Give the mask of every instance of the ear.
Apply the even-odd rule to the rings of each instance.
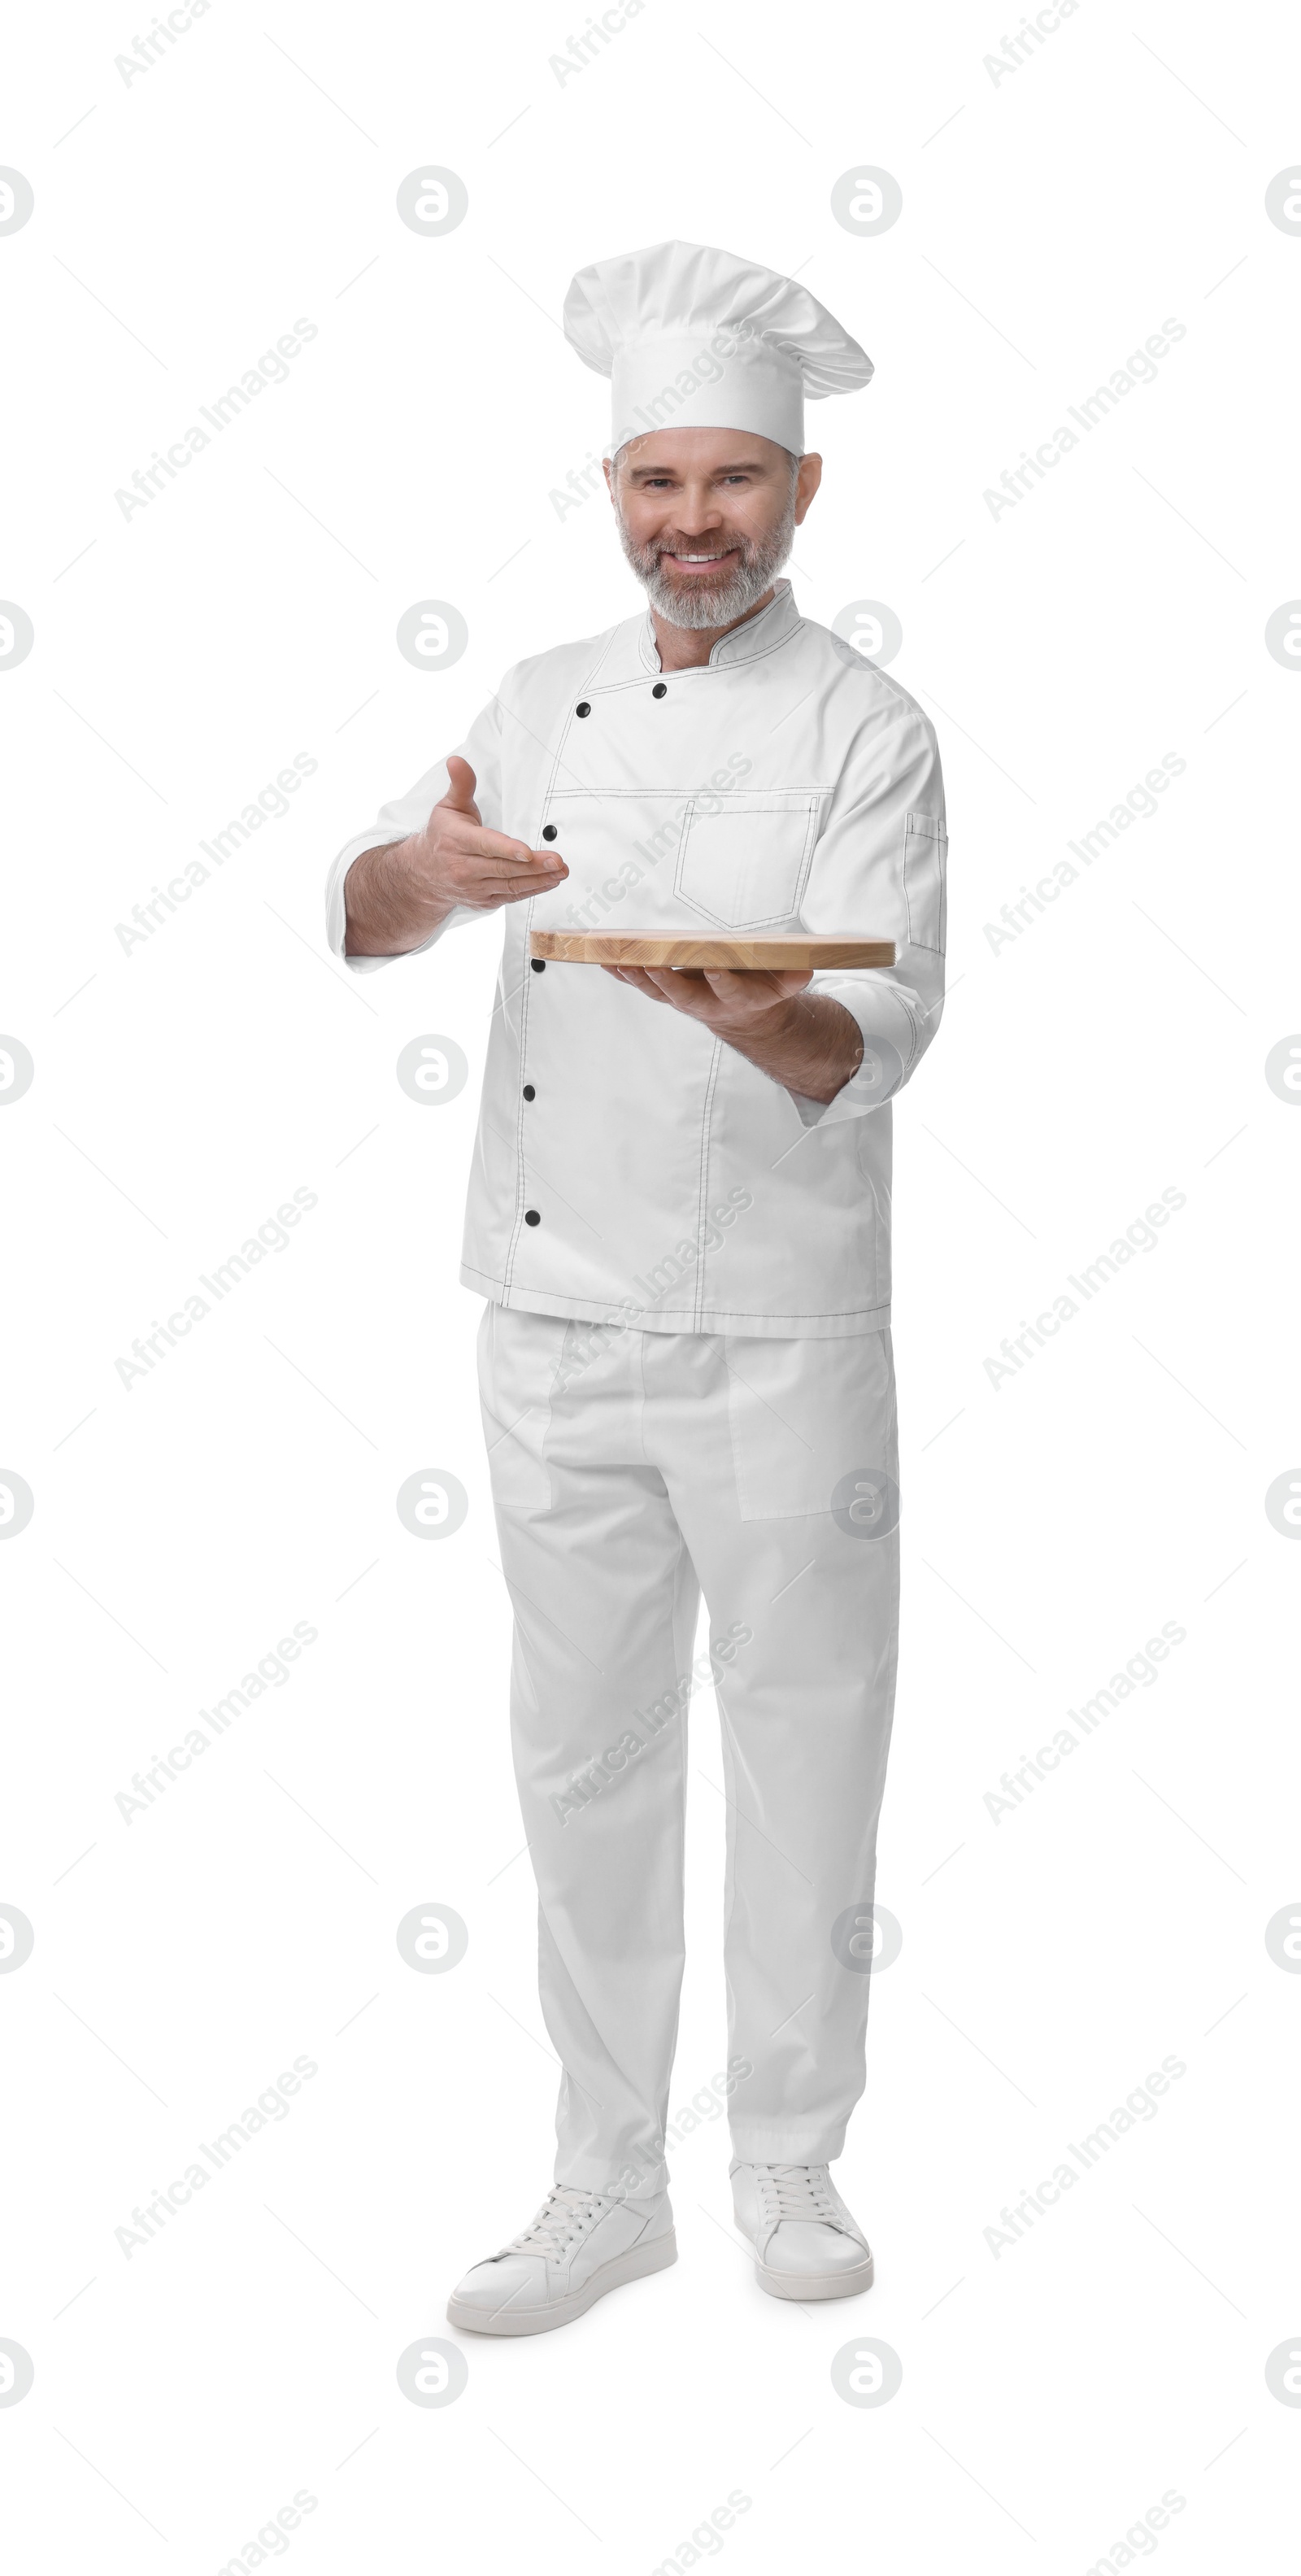
[[[822,475],[822,459],[819,453],[807,453],[800,459],[796,487],[795,523],[801,524],[814,497],[819,489]]]

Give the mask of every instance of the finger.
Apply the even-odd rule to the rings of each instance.
[[[434,809],[438,815],[437,834],[439,846],[459,854],[508,856],[520,860],[536,855],[554,858],[560,854],[551,850],[536,854],[522,838],[482,825],[476,817],[461,810]]]
[[[505,866],[480,873],[465,872],[459,882],[454,878],[447,880],[448,888],[456,902],[490,908],[506,902],[527,898],[537,898],[556,890],[563,882],[567,872],[551,865],[547,874],[512,870]]]
[[[654,968],[645,970],[648,982],[660,998],[678,1011],[690,1016],[707,1019],[711,1005],[708,979],[702,970],[691,968]]]
[[[475,805],[476,776],[471,765],[459,755],[450,755],[446,763],[450,784],[442,804],[477,816]]]
[[[720,1000],[762,1010],[805,989],[812,979],[811,970],[748,970],[720,968],[706,970],[705,979]]]
[[[615,966],[606,969],[632,988],[643,993],[646,997],[662,1001],[667,1000],[668,996],[658,988],[655,979],[648,970],[633,966]]]
[[[545,878],[519,875],[495,881],[488,900],[494,905],[504,902],[514,902],[536,897],[554,890],[562,883],[567,872],[563,869]]]
[[[570,875],[558,850],[531,850],[523,840],[506,840],[500,831],[491,837],[498,844],[495,850],[453,848],[449,854],[454,865],[469,876],[536,876],[539,885],[543,876]]]

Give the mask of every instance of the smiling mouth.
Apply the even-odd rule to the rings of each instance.
[[[710,552],[667,550],[661,560],[667,560],[690,571],[709,570],[729,560],[737,550],[731,548]]]

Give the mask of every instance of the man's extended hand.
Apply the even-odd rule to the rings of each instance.
[[[602,969],[648,996],[698,1019],[780,1085],[797,1095],[828,1105],[857,1069],[863,1054],[863,1037],[851,1013],[830,995],[804,995],[812,974],[808,971],[651,968],[612,966]]]
[[[448,759],[449,791],[433,808],[424,829],[402,841],[372,848],[353,861],[345,880],[346,955],[396,956],[421,945],[457,906],[488,911],[556,888],[569,872],[556,850],[534,851],[517,839],[485,828],[474,800],[476,777],[470,764],[455,754]]]

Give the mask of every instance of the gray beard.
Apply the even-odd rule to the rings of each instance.
[[[791,554],[795,527],[795,489],[779,526],[764,544],[740,540],[742,560],[735,571],[723,582],[695,584],[688,595],[678,591],[663,573],[657,548],[638,549],[630,540],[621,511],[616,508],[616,522],[626,560],[659,616],[679,629],[696,631],[727,627],[756,608]]]

